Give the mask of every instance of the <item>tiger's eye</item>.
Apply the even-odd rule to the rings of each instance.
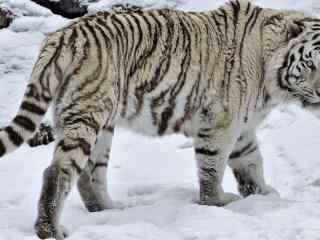
[[[307,66],[311,68],[314,66],[312,61],[310,60],[308,61],[307,62]]]

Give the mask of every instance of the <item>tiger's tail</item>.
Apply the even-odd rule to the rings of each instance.
[[[63,70],[59,67],[57,62],[61,55],[63,40],[63,32],[58,31],[50,36],[44,41],[37,61],[33,69],[31,77],[24,94],[22,102],[16,115],[8,126],[5,127],[0,130],[0,157],[15,150],[32,137],[40,125],[42,120],[50,105],[61,80]]]

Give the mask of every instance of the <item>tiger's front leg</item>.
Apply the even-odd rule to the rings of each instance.
[[[264,178],[263,169],[263,161],[258,145],[255,132],[254,130],[249,132],[244,133],[237,141],[233,150],[229,158],[229,162],[228,163],[232,170],[238,183],[238,189],[240,194],[244,197],[246,197],[252,194],[260,194],[265,195],[271,193],[277,193],[277,191],[271,187],[267,185]]]
[[[240,197],[234,194],[230,193],[226,193],[223,191],[222,184],[223,177],[227,162],[228,157],[230,152],[237,137],[233,136],[226,132],[222,132],[215,134],[209,134],[205,132],[201,132],[194,140],[196,157],[198,167],[198,171],[200,187],[200,204],[207,205],[223,206],[229,203],[239,199]]]

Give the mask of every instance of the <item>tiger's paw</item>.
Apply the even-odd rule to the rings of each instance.
[[[230,203],[238,200],[242,198],[241,197],[235,194],[231,193],[223,193],[216,197],[214,198],[206,196],[202,197],[201,196],[200,203],[201,205],[218,206],[224,206]]]
[[[55,133],[53,128],[49,124],[41,123],[41,124],[38,130],[33,136],[32,138],[27,141],[30,147],[35,147],[43,145],[47,145],[55,140]]]
[[[85,205],[86,209],[90,212],[97,212],[109,209],[113,209],[114,207],[113,203],[111,202],[107,202],[109,203],[102,203],[104,204],[96,203],[85,203]]]
[[[266,185],[263,189],[262,187],[260,194],[264,195],[268,195],[270,194],[275,195],[279,197],[280,197],[280,193],[275,189],[272,187],[268,185]]]
[[[37,222],[35,225],[35,229],[37,236],[41,239],[48,239],[52,238],[58,240],[64,240],[69,235],[67,230],[62,226],[59,226],[57,227],[50,223],[46,222]]]
[[[90,199],[90,201],[84,201],[85,206],[88,211],[91,212],[96,212],[103,211],[109,209],[114,209],[115,207],[113,202],[107,193],[102,200],[94,199]]]
[[[279,196],[280,196],[279,192],[275,189],[270,186],[266,185],[261,186],[256,184],[250,183],[251,184],[247,184],[239,185],[238,188],[239,192],[243,197],[247,197],[254,194],[266,195],[273,194]]]

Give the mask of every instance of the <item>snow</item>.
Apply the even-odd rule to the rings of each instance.
[[[199,240],[320,240],[320,164],[318,151],[320,144],[320,120],[296,106],[276,109],[268,118],[259,131],[259,140],[264,158],[266,180],[279,191],[282,196],[253,196],[233,203],[222,208],[197,205],[197,193],[198,189],[194,153],[190,147],[190,140],[182,136],[173,136],[151,140],[117,128],[111,155],[111,164],[108,174],[109,193],[115,202],[116,208],[97,213],[87,213],[75,188],[70,196],[64,209],[62,221],[68,228],[71,234],[69,239],[74,240]],[[0,126],[5,125],[14,115],[18,107],[41,41],[48,33],[69,22],[26,0],[1,0],[0,4],[13,10],[18,17],[9,28],[0,31],[0,103]],[[28,240],[37,239],[32,228],[36,217],[36,208],[41,186],[43,170],[50,164],[53,148],[53,144],[34,149],[24,146],[14,153],[2,158],[0,162],[0,240]],[[220,0],[176,1],[170,0],[141,0],[128,2],[138,5],[157,7],[165,6],[178,7],[185,10],[202,10],[214,8],[224,2]],[[255,2],[265,7],[297,9],[316,14],[320,8],[320,4],[315,0],[298,1],[294,0],[259,0]],[[228,169],[224,181],[224,189],[236,193],[236,183],[231,173]],[[108,9],[115,1],[104,0],[90,5],[90,10]]]

